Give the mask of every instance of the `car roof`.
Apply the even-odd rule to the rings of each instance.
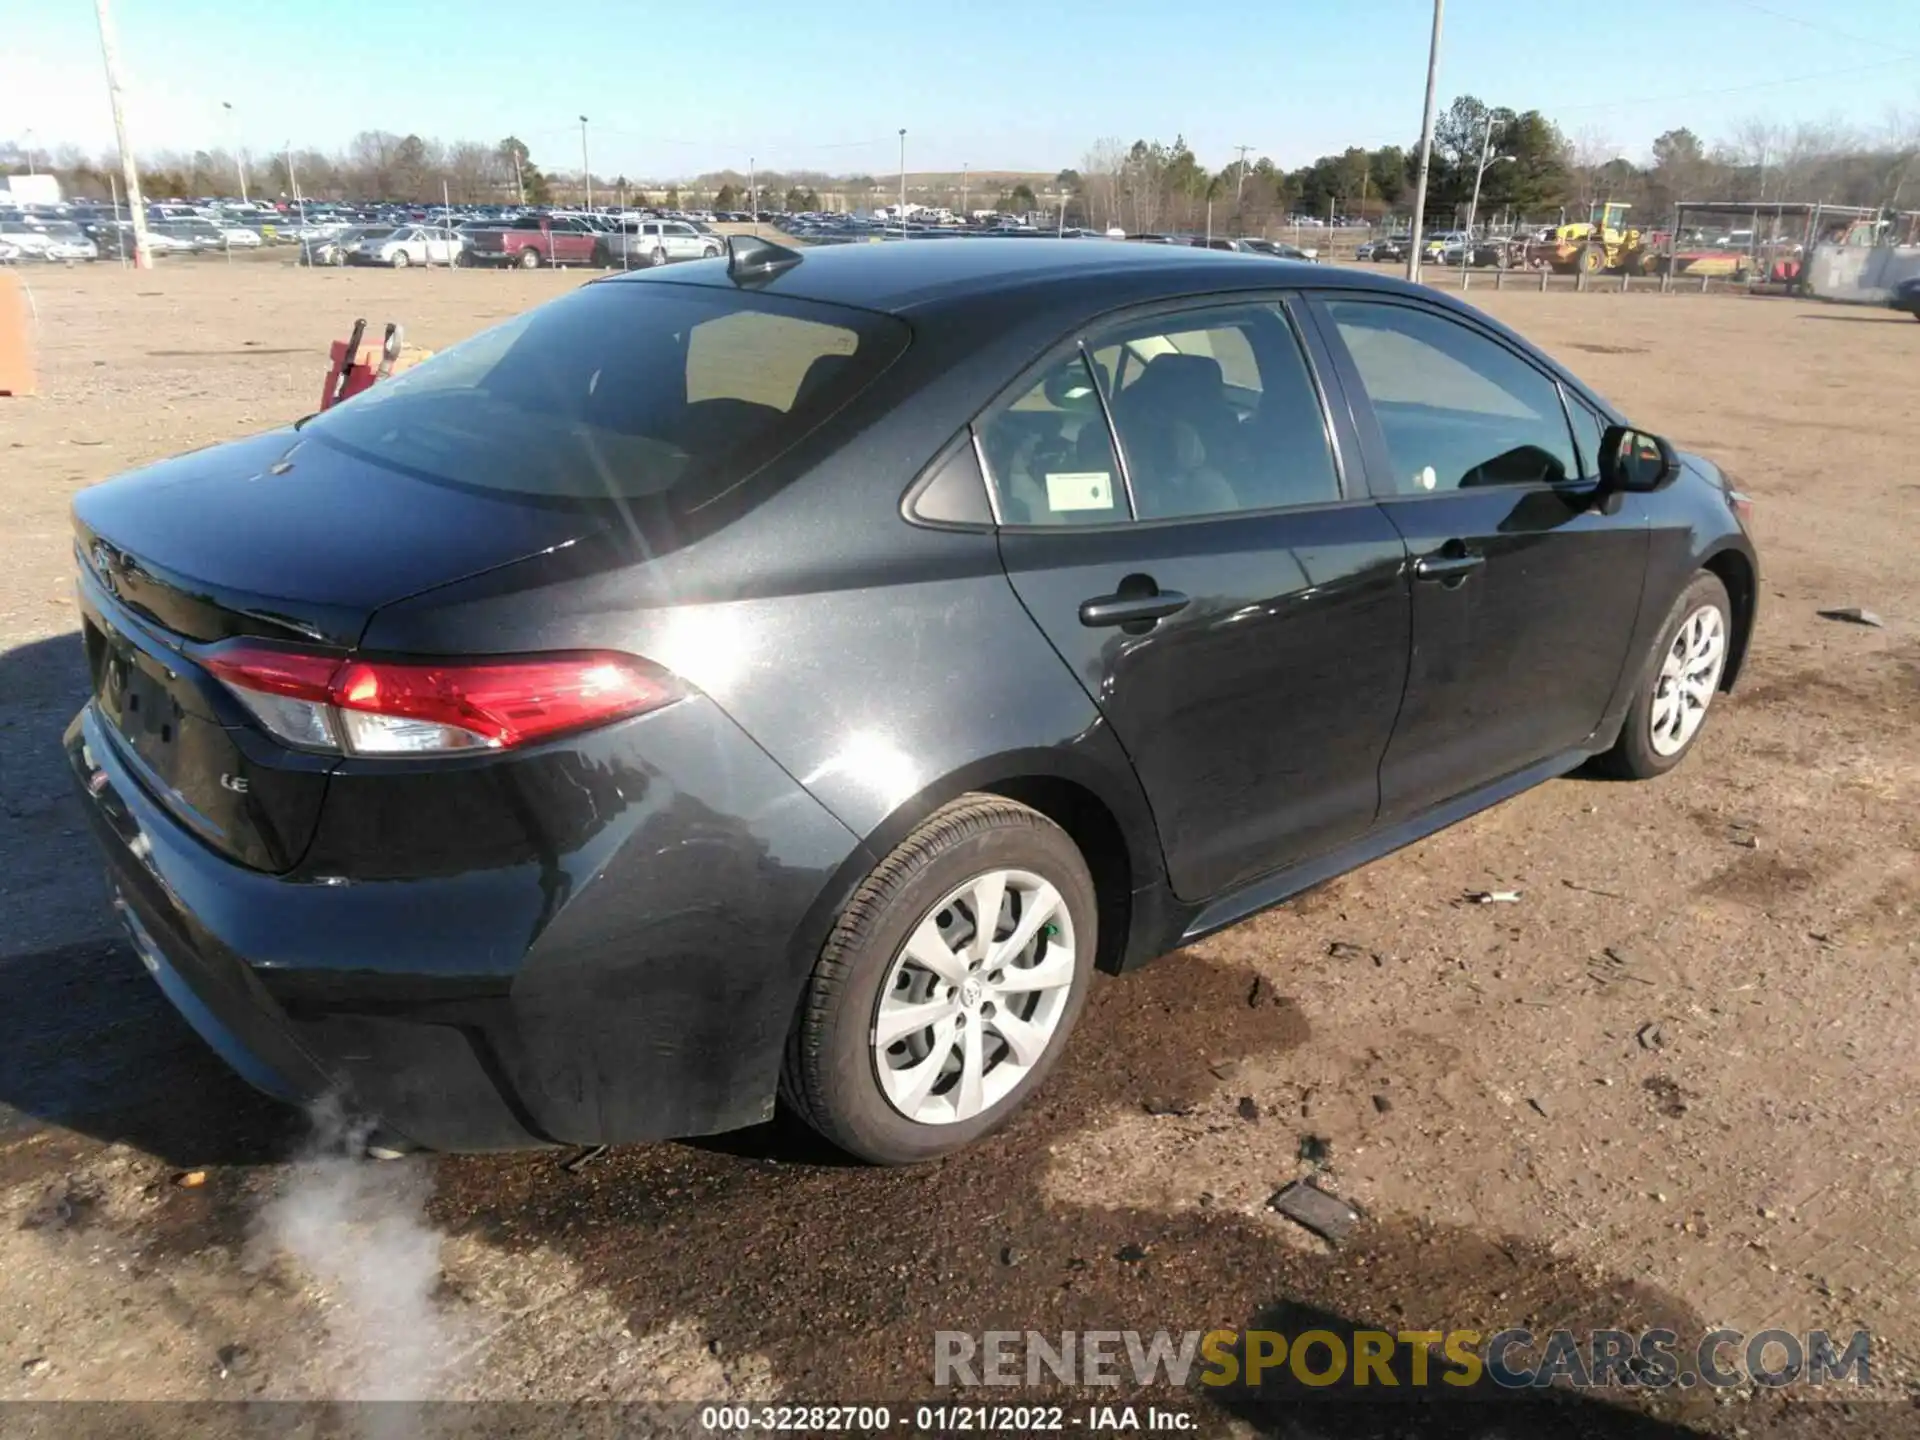
[[[1132,243],[1103,239],[959,238],[804,248],[800,264],[750,284],[758,292],[904,315],[1021,291],[1072,295],[1077,306],[1090,288],[1106,303],[1127,304],[1226,291],[1284,287],[1306,283],[1318,288],[1352,288],[1428,295],[1432,292],[1374,272],[1345,270],[1191,246]],[[598,283],[731,285],[725,263],[713,261],[611,275]]]

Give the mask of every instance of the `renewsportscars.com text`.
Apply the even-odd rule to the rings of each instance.
[[[1712,1330],[1690,1345],[1669,1329],[1532,1332],[1517,1328],[1493,1332],[1477,1330],[1305,1330],[1291,1334],[1268,1330],[1039,1332],[1035,1331],[935,1332],[933,1379],[940,1386],[1147,1385],[1362,1387],[1538,1388],[1562,1383],[1578,1389],[1822,1385],[1870,1385],[1870,1333]]]

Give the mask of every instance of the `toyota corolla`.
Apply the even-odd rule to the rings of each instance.
[[[1710,461],[1674,452],[1521,338],[1458,301],[1374,274],[1177,247],[991,240],[796,251],[737,239],[726,258],[593,281],[298,425],[170,460],[80,493],[72,510],[91,695],[65,738],[134,948],[181,1013],[250,1082],[293,1101],[340,1091],[399,1143],[457,1150],[644,1140],[746,1127],[785,1103],[844,1149],[878,1163],[922,1160],[973,1141],[1006,1119],[1061,1060],[1096,968],[1124,972],[1583,763],[1642,779],[1678,765],[1739,671],[1754,621],[1757,571],[1741,494]]]

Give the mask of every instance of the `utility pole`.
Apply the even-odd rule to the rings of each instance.
[[[247,177],[247,170],[244,148],[238,137],[233,107],[231,103],[222,101],[222,105],[228,122],[229,138],[235,143],[236,165],[240,188],[240,198],[243,205],[249,204]]]
[[[899,218],[902,229],[902,238],[905,239],[906,209],[906,170],[905,141],[907,132],[904,126],[899,129],[900,149],[899,210]]]
[[[590,211],[592,207],[592,197],[590,163],[588,157],[588,140],[587,133],[588,117],[583,114],[578,117],[581,125],[583,167],[583,181],[585,192],[585,208]]]
[[[152,258],[145,220],[144,204],[139,187],[136,160],[127,136],[117,51],[117,39],[110,11],[109,0],[94,0],[111,109],[127,192],[135,247],[135,266],[139,269],[152,269]]]
[[[32,138],[35,131],[29,126],[24,132],[24,138],[26,153],[26,160],[29,176],[33,176],[37,174],[35,166]]]
[[[519,145],[517,143],[510,151],[514,166],[516,183],[517,203],[524,208],[526,196],[522,176]]]
[[[749,156],[749,199],[753,220],[753,235],[758,236],[757,181],[755,163],[755,157]]]
[[[1426,193],[1428,184],[1434,126],[1437,79],[1442,33],[1444,0],[1433,0],[1433,14],[1414,208],[1412,219],[1412,237],[1407,264],[1407,279],[1418,282],[1422,255]]]
[[[1489,166],[1489,158],[1494,118],[1491,110],[1488,115],[1483,140],[1483,146],[1476,173],[1476,177],[1467,214],[1466,230],[1470,243],[1477,214],[1477,207],[1484,175]]]
[[[1244,181],[1246,174],[1246,157],[1254,147],[1243,144],[1235,147],[1239,155],[1239,160],[1236,185],[1236,214],[1240,208],[1244,187]]]
[[[970,164],[963,162],[962,179],[960,198],[961,217],[964,223],[969,213],[967,202]]]
[[[302,231],[306,231],[306,218],[304,208],[304,200],[301,194],[295,170],[290,138],[285,143],[285,158],[288,176],[288,182],[299,217]],[[306,258],[305,263],[311,266],[310,249],[311,238],[303,233],[302,242],[302,253]]]

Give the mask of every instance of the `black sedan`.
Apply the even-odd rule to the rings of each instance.
[[[1060,1060],[1097,966],[1123,972],[1586,762],[1642,779],[1678,765],[1740,668],[1754,620],[1757,569],[1740,495],[1709,461],[1673,452],[1516,334],[1448,297],[1379,276],[1168,246],[980,242],[795,251],[735,238],[727,258],[594,281],[296,426],[177,458],[80,493],[72,509],[91,694],[65,739],[135,949],[186,1019],[251,1082],[292,1100],[341,1091],[396,1146],[472,1149],[655,1139],[751,1126],[785,1102],[847,1151],[883,1163],[939,1156],[1001,1124]]]
[[[1899,282],[1894,288],[1893,293],[1888,302],[1891,308],[1908,314],[1920,320],[1920,277],[1915,277]]]

